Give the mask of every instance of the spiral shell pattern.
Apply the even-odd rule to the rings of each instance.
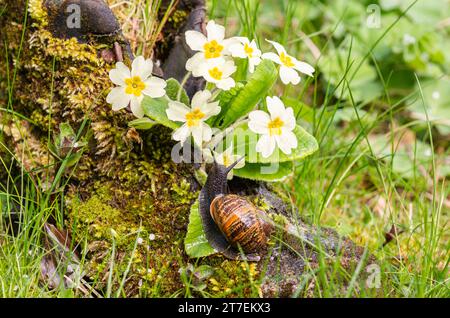
[[[255,252],[265,247],[268,238],[264,229],[264,221],[260,218],[264,212],[257,209],[254,205],[244,198],[237,195],[229,194],[231,195],[219,195],[211,202],[210,212],[214,221],[232,246],[236,247],[240,246],[244,252],[249,253]]]

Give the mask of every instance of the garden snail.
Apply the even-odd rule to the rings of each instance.
[[[228,167],[219,164],[214,162],[213,166],[208,175],[207,180],[200,194],[199,201],[199,209],[206,238],[213,248],[220,252],[225,256],[231,259],[257,261],[261,258],[255,254],[266,247],[267,241],[272,230],[272,226],[264,217],[264,213],[243,197],[232,194],[227,194],[227,175],[237,163],[237,162]],[[246,254],[245,257],[240,253],[239,248]]]

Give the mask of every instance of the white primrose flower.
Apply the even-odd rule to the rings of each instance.
[[[214,83],[217,87],[225,91],[230,89],[235,86],[235,82],[231,75],[235,72],[237,68],[232,60],[214,59],[202,64],[199,67],[199,74],[208,82]]]
[[[292,107],[286,108],[281,100],[277,97],[266,97],[267,107],[270,115],[263,111],[258,110],[250,112],[248,127],[254,132],[262,135],[259,139],[256,146],[256,151],[261,153],[264,158],[269,157],[274,151],[277,144],[282,151],[282,152],[289,155],[293,149],[297,148],[298,144],[297,138],[293,131],[296,125],[296,121]]]
[[[272,53],[264,53],[262,56],[263,59],[267,59],[271,60],[276,63],[281,65],[280,70],[280,77],[282,81],[285,85],[292,83],[293,85],[297,85],[301,79],[298,72],[300,72],[312,77],[315,71],[313,67],[307,63],[298,60],[292,56],[288,55],[284,47],[280,44],[274,41],[266,40],[274,46],[278,54]]]
[[[237,43],[230,45],[229,50],[233,57],[243,58],[247,58],[249,62],[249,73],[253,73],[255,69],[255,66],[259,65],[261,61],[261,57],[262,53],[258,48],[255,40],[249,41],[249,39],[245,37],[235,37]]]
[[[222,58],[230,54],[228,48],[236,40],[232,39],[225,39],[225,28],[212,20],[206,25],[207,36],[197,31],[185,31],[186,42],[193,51],[199,51],[186,62],[186,69],[192,72],[193,76],[198,77],[200,76],[198,67],[203,63],[212,59]]]
[[[234,154],[234,147],[232,142],[231,145],[225,150],[221,153],[219,153],[215,151],[213,151],[214,157],[217,163],[222,165],[226,167],[228,167],[235,163],[235,162],[241,158],[241,156],[237,155]],[[245,160],[241,159],[229,173],[228,175],[228,179],[232,179],[233,177],[233,170],[236,169],[240,169],[244,167],[245,165]]]
[[[221,107],[219,106],[219,102],[208,102],[211,97],[211,92],[206,90],[195,93],[191,101],[192,107],[190,108],[185,104],[175,101],[169,102],[169,106],[166,112],[167,115],[170,120],[184,123],[181,127],[174,131],[172,138],[177,141],[184,142],[192,134],[195,143],[201,147],[204,141],[210,141],[212,137],[212,128],[204,122],[211,117],[220,113]]]
[[[153,64],[150,59],[145,60],[143,56],[138,56],[133,60],[131,72],[127,66],[122,62],[118,62],[115,68],[109,72],[109,76],[112,82],[119,86],[112,89],[108,95],[106,101],[111,104],[114,111],[117,111],[126,107],[130,104],[131,110],[136,117],[141,118],[144,116],[144,112],[141,103],[145,95],[154,98],[162,97],[166,94],[165,89],[167,85],[165,81],[162,79],[152,76]]]

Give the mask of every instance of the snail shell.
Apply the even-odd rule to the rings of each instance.
[[[199,210],[206,238],[212,247],[228,258],[241,260],[258,261],[260,257],[254,254],[247,254],[243,256],[237,247],[240,246],[245,253],[256,253],[265,247],[271,228],[262,218],[262,211],[258,210],[255,206],[240,196],[227,194],[227,176],[236,163],[228,167],[219,164],[215,162],[210,170],[205,185],[200,192],[199,201]]]
[[[211,204],[210,212],[213,219],[223,234],[234,248],[238,249],[239,245],[245,253],[253,253],[263,249],[266,245],[268,238],[268,230],[267,223],[263,221],[262,216],[264,212],[257,209],[254,205],[244,198],[237,195],[230,194],[228,195],[220,195],[215,198]]]

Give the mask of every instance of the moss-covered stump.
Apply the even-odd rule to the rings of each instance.
[[[127,43],[120,31],[92,37],[88,27],[81,38],[65,38],[55,31],[55,24],[51,20],[55,12],[46,7],[43,0],[29,0],[28,8],[24,8],[21,1],[0,0],[0,8],[6,8],[1,21],[2,38],[0,52],[8,52],[8,64],[0,64],[0,91],[5,93],[8,84],[6,76],[14,70],[16,75],[12,103],[8,105],[8,95],[0,92],[1,103],[10,106],[19,117],[4,112],[0,113],[1,144],[7,144],[25,169],[38,178],[42,176],[54,176],[59,168],[58,159],[48,149],[48,135],[57,133],[63,123],[67,123],[88,143],[76,166],[66,169],[64,176],[70,180],[66,190],[66,226],[86,254],[86,276],[99,290],[106,287],[112,261],[115,265],[113,284],[118,288],[125,272],[123,295],[130,296],[208,295],[213,296],[288,296],[296,293],[303,281],[302,276],[308,266],[309,272],[327,262],[316,249],[292,241],[293,250],[273,237],[269,254],[258,263],[248,263],[228,260],[219,255],[196,260],[189,259],[184,251],[183,241],[186,234],[190,205],[198,197],[199,186],[193,175],[193,166],[175,164],[170,158],[171,148],[170,131],[159,127],[143,133],[128,127],[128,122],[134,118],[128,111],[113,112],[105,100],[111,86],[108,75],[117,57],[113,51],[117,44],[122,47],[126,64],[133,57],[127,53]],[[154,59],[159,59],[165,77],[184,77],[184,63],[191,53],[179,35],[188,28],[203,30],[205,12],[202,1],[181,1],[164,29],[163,41],[157,42]],[[319,238],[327,255],[338,256],[340,264],[351,272],[359,261],[362,251],[347,240],[340,240],[334,231],[322,230],[300,223],[305,234],[312,242]],[[235,180],[231,187],[234,192],[246,195],[272,212],[292,218],[283,201],[263,184]],[[191,95],[203,85],[202,81],[190,79],[187,89]],[[0,153],[6,158],[7,149],[0,149]],[[308,287],[314,292],[315,279]],[[24,9],[28,10],[28,18],[24,19]]]

